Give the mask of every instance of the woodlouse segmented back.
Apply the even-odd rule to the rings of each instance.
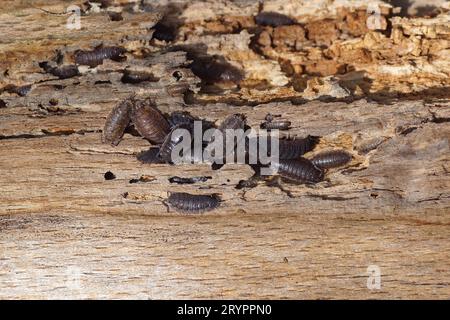
[[[154,144],[161,144],[164,140],[167,135],[170,131],[170,126],[163,114],[159,111],[153,101],[149,99],[145,99],[143,100],[135,100],[131,108],[131,112],[130,116],[135,128],[139,133],[142,136],[149,141]]]
[[[14,85],[6,85],[5,87],[0,90],[0,94],[3,91],[5,91],[9,93],[13,93],[18,95],[21,96],[26,96],[30,91],[32,87],[31,85],[18,86]]]
[[[333,168],[345,165],[352,160],[352,155],[344,150],[331,150],[333,151],[328,151],[320,153],[314,156],[311,161],[314,165],[320,168],[325,169]]]
[[[172,128],[172,130],[167,135],[164,140],[162,144],[160,149],[159,156],[164,162],[172,163],[172,152],[175,146],[182,142],[184,137],[181,130],[180,132],[178,129],[184,129],[190,132],[192,131],[192,126],[189,124],[181,124]],[[190,148],[189,150],[183,150],[186,152],[190,152]],[[192,138],[192,135],[189,136]]]
[[[320,137],[308,135],[306,138],[279,138],[278,140],[279,154],[279,158],[284,160],[291,159],[297,159],[301,156],[310,151],[313,150],[318,143],[320,139]],[[273,138],[268,138],[267,143],[267,149],[268,155],[271,155],[271,140],[269,140]],[[260,139],[260,137],[257,138]]]
[[[303,158],[298,159],[280,160],[276,164],[278,169],[278,173],[281,177],[295,182],[304,183],[316,183],[322,181],[324,177],[323,171],[315,166],[310,160]]]
[[[212,210],[216,208],[220,205],[220,198],[216,194],[210,195],[197,195],[181,192],[170,193],[170,194],[167,200],[168,204],[173,208],[178,211],[186,213],[199,213]]]
[[[102,134],[102,143],[109,143],[112,145],[117,146],[119,143],[126,129],[130,122],[130,109],[133,103],[133,98],[127,98],[115,106],[107,117]]]
[[[268,12],[261,12],[257,15],[255,17],[255,21],[258,25],[275,27],[285,25],[290,25],[295,24],[295,20],[285,15],[280,13],[267,11]]]
[[[74,58],[76,63],[80,65],[87,65],[91,67],[95,67],[98,65],[102,64],[104,59],[109,59],[119,61],[123,60],[125,58],[123,55],[126,51],[124,48],[115,46],[111,46],[107,47],[98,47],[91,51],[80,50],[75,53]]]

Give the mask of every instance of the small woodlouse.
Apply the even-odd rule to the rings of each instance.
[[[316,183],[322,181],[324,177],[323,171],[314,165],[310,160],[303,158],[296,159],[280,160],[276,163],[278,169],[278,173],[281,177],[291,181],[302,183]]]
[[[46,72],[51,74],[59,78],[60,79],[65,79],[73,77],[80,75],[79,70],[77,65],[65,65],[61,66],[53,67],[48,64],[48,62],[42,62],[38,64],[40,65],[40,67]]]
[[[91,51],[80,50],[75,53],[74,58],[76,63],[80,65],[87,65],[91,67],[95,67],[98,65],[102,64],[104,59],[109,59],[117,61],[120,61],[124,59],[123,55],[126,51],[124,48],[115,46],[110,46],[106,47],[98,47]]]
[[[199,120],[199,119],[191,115],[189,112],[185,111],[175,111],[170,114],[169,119],[169,123],[170,123],[172,127],[178,125],[182,124],[186,124],[193,125],[194,121]]]
[[[255,17],[255,21],[258,25],[265,26],[270,26],[275,27],[285,25],[292,25],[296,23],[293,19],[286,15],[275,12],[272,12],[269,11],[265,12],[261,12],[257,15]]]
[[[159,22],[153,27],[154,31],[151,37],[162,41],[170,42],[176,39],[177,28],[175,26],[171,26],[165,23]]]
[[[157,108],[153,101],[149,99],[142,100],[135,100],[131,108],[131,120],[135,128],[139,133],[140,135],[154,144],[161,144],[164,140],[167,135],[170,131],[170,126],[168,122],[164,116]]]
[[[193,73],[197,76],[203,80],[208,83],[227,82],[239,83],[245,77],[242,71],[224,60],[220,59],[216,59],[211,57],[202,57],[194,60],[194,61],[190,66]]]
[[[140,71],[136,71],[124,70],[123,75],[121,79],[121,82],[126,83],[135,84],[147,81],[152,82],[157,82],[159,79],[153,76],[153,74],[145,72]]]
[[[181,124],[172,128],[172,129],[169,134],[168,133],[162,144],[159,153],[159,157],[164,161],[170,163],[172,163],[172,152],[175,146],[183,141],[183,135],[181,134],[175,134],[176,129],[185,129],[191,132],[192,128],[189,124]],[[192,134],[191,137],[192,139]],[[183,150],[186,151],[188,150]]]
[[[212,210],[219,207],[221,201],[218,195],[214,194],[210,195],[197,195],[181,192],[173,192],[175,193],[170,193],[167,202],[171,207],[178,211],[185,213],[199,213]]]
[[[291,124],[291,122],[287,120],[277,120],[275,121],[267,121],[263,122],[260,126],[261,129],[271,130],[275,129],[282,130],[287,130],[290,128]]]
[[[322,152],[312,157],[311,161],[314,165],[322,169],[326,169],[333,168],[345,165],[352,160],[352,155],[344,150],[334,150],[330,151]]]
[[[133,98],[127,98],[116,105],[112,110],[106,119],[106,120],[102,134],[102,143],[109,143],[112,145],[117,146],[119,143],[130,121],[130,109],[133,103]]]

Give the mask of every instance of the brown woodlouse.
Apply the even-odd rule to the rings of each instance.
[[[289,130],[290,126],[291,126],[291,122],[287,120],[277,120],[275,121],[267,121],[263,122],[260,126],[261,129],[271,130],[275,129],[282,130]]]
[[[296,159],[280,160],[276,163],[278,173],[281,177],[294,182],[303,183],[316,183],[322,181],[324,177],[324,172],[313,164],[310,160],[303,158]]]
[[[112,145],[117,146],[119,143],[130,121],[130,109],[133,103],[133,98],[127,98],[116,105],[112,110],[108,116],[106,120],[102,134],[102,143],[109,143]]]
[[[322,152],[312,157],[311,161],[314,165],[322,169],[327,169],[334,168],[345,165],[352,160],[352,155],[344,150],[334,150],[330,151]]]
[[[296,23],[293,19],[288,16],[275,12],[267,11],[265,12],[261,12],[257,15],[255,16],[255,20],[256,24],[263,26],[268,26],[275,27],[285,25],[292,25]]]
[[[154,144],[161,144],[164,140],[167,135],[170,131],[170,126],[168,122],[164,116],[157,108],[153,101],[149,99],[142,100],[134,100],[134,101],[131,107],[131,120],[135,128],[139,133],[142,136],[149,141]]]
[[[164,161],[168,163],[172,163],[172,152],[175,146],[182,142],[184,137],[182,133],[175,133],[176,130],[181,129],[185,129],[189,131],[193,130],[192,129],[191,125],[187,124],[181,124],[172,128],[170,132],[165,138],[161,146],[159,153],[159,157]],[[188,150],[183,150],[185,151],[189,151],[190,153],[190,149]],[[191,137],[192,139],[192,134]]]
[[[79,65],[87,65],[91,67],[95,67],[98,65],[102,64],[104,59],[109,59],[117,61],[121,61],[125,58],[123,55],[126,51],[124,48],[116,46],[109,46],[105,47],[98,47],[91,51],[80,50],[76,51],[74,56],[75,62]]]
[[[207,195],[197,195],[181,192],[175,192],[169,194],[167,201],[168,205],[178,211],[185,213],[199,213],[212,210],[219,207],[221,200],[217,194]]]

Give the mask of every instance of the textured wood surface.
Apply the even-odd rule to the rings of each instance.
[[[311,19],[335,18],[336,34],[350,33],[351,40],[332,34],[326,52],[318,53],[325,40],[299,34],[297,39],[283,40],[292,30],[264,28],[272,44],[267,46],[261,37],[255,50],[249,40],[255,26],[252,17],[258,9],[253,2],[227,2],[216,8],[214,1],[202,4],[186,2],[175,10],[181,18],[178,37],[172,44],[151,40],[152,28],[167,9],[153,8],[137,12],[124,8],[124,1],[113,1],[112,10],[122,10],[123,21],[111,21],[105,9],[82,16],[82,30],[75,31],[64,28],[67,15],[53,15],[23,4],[7,3],[0,16],[0,255],[0,298],[292,298],[448,298],[450,294],[450,161],[449,143],[450,129],[448,46],[448,14],[432,18],[390,18],[387,5],[382,14],[392,22],[394,32],[360,30],[339,17],[334,4],[319,14],[300,14],[295,7],[268,0],[265,7],[297,17],[306,31],[314,29]],[[355,156],[349,166],[329,171],[324,182],[311,186],[286,184],[276,187],[262,181],[254,188],[236,189],[236,184],[254,174],[247,165],[228,165],[214,172],[208,164],[175,166],[140,164],[134,155],[150,146],[147,141],[127,133],[117,148],[102,144],[99,137],[107,114],[118,101],[132,94],[154,97],[162,112],[182,110],[218,123],[231,113],[245,113],[250,126],[257,128],[268,113],[279,114],[293,122],[289,135],[321,135],[319,146],[306,157],[327,149],[341,147]],[[245,71],[246,77],[238,88],[213,88],[204,84],[188,69],[187,46],[201,42],[209,55],[219,54]],[[95,69],[81,69],[81,76],[62,80],[44,72],[38,62],[52,61],[59,49],[64,55],[64,64],[71,64],[75,49],[91,49],[100,44],[124,46],[128,50],[126,62],[106,61]],[[169,190],[208,194],[219,193],[223,201],[218,209],[201,215],[185,215],[167,210],[163,203]],[[121,82],[124,68],[151,73],[155,80],[134,85]],[[381,289],[367,289],[370,265],[381,270]],[[172,176],[189,177],[207,176],[211,179],[186,186],[168,182]],[[63,12],[67,4],[63,1],[35,2],[34,6],[53,12]],[[8,85],[31,85],[31,91],[23,97],[7,90]],[[350,61],[366,46],[372,46],[371,59]],[[333,74],[342,65],[351,63],[356,70]],[[105,181],[108,170],[117,178]]]

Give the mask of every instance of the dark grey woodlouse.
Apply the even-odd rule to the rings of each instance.
[[[149,82],[157,82],[159,79],[153,76],[153,74],[147,72],[137,71],[125,70],[123,71],[123,75],[121,78],[121,82],[126,83],[135,84],[148,81]]]
[[[142,100],[134,100],[134,101],[131,107],[131,112],[130,114],[131,120],[135,128],[139,133],[140,135],[154,144],[161,144],[164,140],[167,135],[170,131],[170,126],[163,114],[159,111],[153,101],[149,99]]]
[[[153,27],[154,31],[152,35],[152,38],[162,41],[170,42],[174,40],[175,40],[177,32],[177,28],[174,26],[169,25],[166,23],[159,22]]]
[[[275,27],[285,25],[292,25],[296,23],[295,20],[286,15],[275,12],[266,11],[265,13],[264,11],[259,13],[259,14],[255,16],[255,20],[256,24],[263,26],[270,26]]]
[[[19,86],[13,85],[9,84],[11,85],[7,85],[2,89],[0,91],[1,94],[1,91],[5,91],[9,93],[13,93],[18,95],[21,96],[26,96],[31,90],[32,86],[30,85]]]
[[[344,150],[334,150],[322,152],[314,156],[311,161],[314,165],[322,169],[328,169],[337,167],[342,166],[348,163],[352,160],[352,155]]]
[[[161,146],[159,153],[159,157],[164,161],[168,163],[172,163],[172,152],[175,146],[183,141],[183,135],[174,132],[178,129],[185,129],[189,131],[193,130],[192,129],[191,125],[187,124],[181,124],[172,128],[172,130],[167,135],[164,140]],[[189,151],[190,153],[190,150],[183,150],[185,151]],[[191,137],[192,139],[192,134]]]
[[[187,178],[184,177],[174,176],[168,179],[170,183],[185,184],[193,184],[199,182],[205,182],[209,179],[213,179],[212,178],[211,176],[203,176]]]
[[[75,62],[79,65],[87,65],[91,67],[95,67],[103,63],[103,60],[108,59],[119,61],[125,59],[124,54],[126,51],[124,48],[116,46],[108,46],[104,47],[98,47],[91,51],[79,50],[75,53],[74,58]]]
[[[170,114],[170,115],[168,120],[172,127],[178,125],[182,124],[186,124],[193,125],[195,120],[199,120],[199,119],[191,115],[189,112],[185,111],[175,111]]]
[[[238,83],[243,80],[244,76],[243,71],[237,68],[224,60],[220,59],[218,60],[211,57],[202,57],[194,60],[190,67],[193,73],[207,83],[228,82]]]
[[[279,160],[276,164],[278,171],[278,175],[287,180],[300,183],[316,183],[322,181],[324,177],[324,172],[313,164],[310,160],[303,158],[299,158],[299,159]]]
[[[279,155],[280,159],[295,159],[312,150],[313,150],[318,143],[320,139],[320,137],[308,135],[306,138],[281,138],[279,141]]]
[[[224,135],[226,131],[228,129],[234,129],[232,130],[240,129],[244,129],[246,124],[246,116],[243,114],[232,114],[224,119],[224,121],[219,125],[218,129],[222,131]]]
[[[117,146],[119,143],[126,129],[130,122],[130,109],[133,103],[133,98],[127,98],[119,103],[115,106],[107,117],[102,134],[102,143],[109,143],[112,145]]]
[[[199,213],[212,210],[219,207],[221,201],[218,195],[214,194],[210,195],[197,195],[181,192],[175,192],[169,194],[167,201],[168,205],[178,211],[185,213]]]
[[[48,62],[41,62],[39,65],[44,71],[53,75],[59,78],[60,79],[66,79],[80,75],[80,73],[77,65],[65,65],[53,67],[48,64]]]
[[[261,129],[271,130],[275,129],[282,130],[287,130],[290,128],[291,124],[291,122],[287,120],[276,120],[274,121],[269,121],[263,122],[260,126]]]

